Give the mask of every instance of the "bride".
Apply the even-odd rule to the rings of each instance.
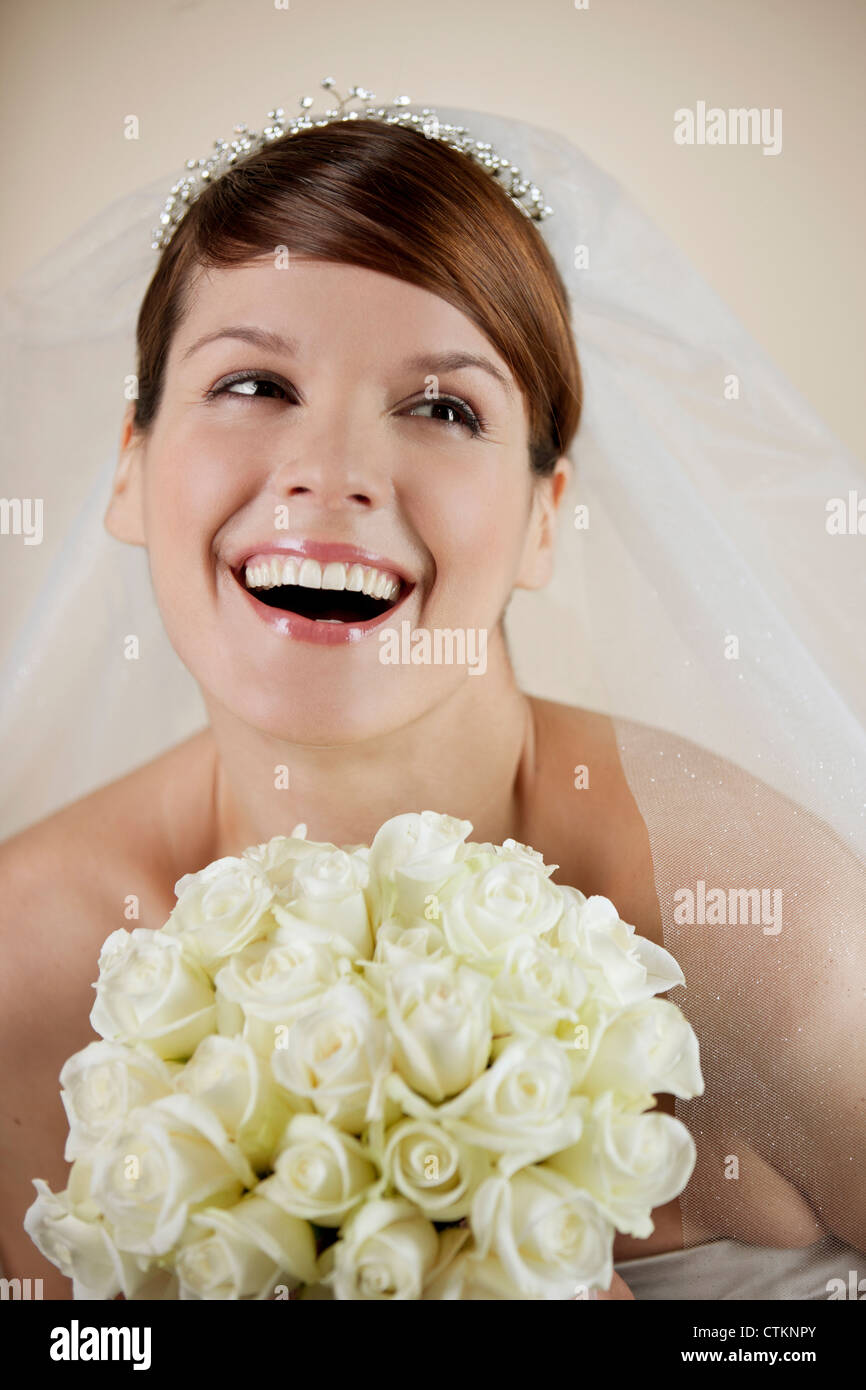
[[[679,675],[646,637],[661,627],[652,583],[619,590],[639,550],[627,528],[596,573],[585,649],[575,644],[567,576],[581,538],[571,456],[585,398],[564,261],[488,170],[445,142],[398,123],[359,119],[304,129],[250,155],[199,195],[166,238],[137,319],[137,396],[126,409],[105,526],[115,541],[145,549],[154,596],[171,645],[201,690],[207,726],[154,759],[12,835],[2,847],[3,1158],[0,1257],[6,1277],[42,1277],[47,1297],[69,1298],[71,1285],[35,1249],[21,1227],[37,1175],[63,1188],[66,1123],[56,1081],[63,1061],[93,1038],[88,1022],[98,949],[134,902],[137,926],[162,926],[181,876],[305,822],[311,840],[367,842],[387,817],[428,807],[470,820],[475,840],[518,839],[558,866],[556,880],[611,898],[623,919],[676,954],[688,984],[680,1004],[700,1037],[706,1095],[676,1108],[698,1142],[698,1164],[686,1195],[655,1211],[649,1239],[617,1238],[611,1297],[822,1297],[866,1252],[863,1098],[863,866],[856,850],[794,783],[753,773],[762,729],[740,726],[725,659],[715,674],[723,728],[743,762],[687,735],[702,726],[627,717],[662,704],[601,709],[530,695],[514,664],[560,575],[536,648],[568,671],[601,660],[615,689],[674,687]],[[422,659],[387,660],[383,638],[403,625],[442,637]],[[755,890],[782,895],[779,930],[756,909]],[[507,633],[505,613],[526,590],[523,643]],[[617,657],[598,653],[607,645],[635,654],[635,670],[616,687]],[[598,616],[623,601],[629,626],[599,631]],[[683,610],[708,578],[697,555]],[[670,530],[665,546],[689,552],[691,538]],[[695,885],[717,911],[693,911]],[[658,473],[658,505],[675,502]],[[605,536],[600,507],[586,533]],[[631,407],[623,383],[620,428]]]

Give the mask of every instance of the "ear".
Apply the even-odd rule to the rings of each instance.
[[[557,461],[551,474],[538,478],[535,482],[528,531],[515,585],[520,588],[537,589],[544,587],[550,580],[553,570],[556,515],[573,472],[573,467],[569,459],[561,457]]]
[[[135,405],[132,401],[125,411],[122,425],[118,463],[115,474],[112,493],[104,518],[104,526],[114,538],[131,544],[146,545],[144,526],[142,477],[144,437],[133,429]]]

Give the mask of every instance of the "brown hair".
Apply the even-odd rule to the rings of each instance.
[[[274,141],[206,187],[179,224],[145,293],[137,323],[139,392],[134,427],[145,432],[157,415],[171,339],[186,312],[195,275],[201,268],[239,265],[285,244],[291,253],[373,269],[426,289],[455,306],[478,326],[509,366],[527,401],[531,469],[543,476],[568,449],[579,424],[582,400],[581,375],[571,328],[568,295],[554,261],[539,232],[482,167],[440,141],[399,126],[364,119],[319,127]]]

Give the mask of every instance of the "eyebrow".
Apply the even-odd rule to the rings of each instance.
[[[513,389],[508,377],[486,357],[465,351],[452,351],[434,355],[421,354],[407,360],[404,365],[411,369],[434,374],[474,367],[485,372],[498,382],[509,397],[513,397]]]
[[[251,326],[228,326],[213,331],[202,336],[183,352],[181,360],[185,361],[197,351],[209,343],[222,338],[232,338],[248,342],[267,351],[280,352],[291,355],[298,353],[299,345],[296,339],[285,338],[279,333]]]
[[[513,397],[514,392],[509,378],[485,356],[465,351],[456,350],[433,355],[419,354],[407,360],[404,365],[411,370],[423,371],[427,374],[436,374],[468,368],[476,368],[485,372],[502,386],[507,396]],[[276,332],[252,326],[225,326],[204,335],[184,350],[181,360],[185,361],[205,345],[223,338],[231,338],[247,342],[266,351],[295,356],[301,348],[297,339],[287,338]]]

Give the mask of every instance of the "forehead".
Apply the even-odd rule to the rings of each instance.
[[[330,356],[367,354],[373,361],[404,360],[422,352],[459,350],[485,357],[504,379],[500,386],[516,394],[516,384],[506,362],[480,328],[456,306],[427,289],[368,268],[288,255],[284,264],[270,254],[239,266],[201,270],[192,282],[186,312],[173,339],[171,357],[183,362],[197,342],[229,325],[251,325],[290,341],[300,357],[327,351]]]

